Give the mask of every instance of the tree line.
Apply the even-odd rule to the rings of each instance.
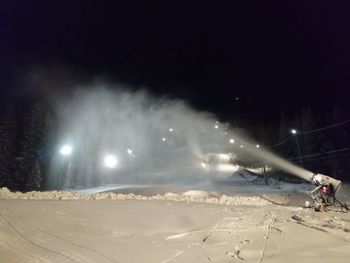
[[[14,191],[48,190],[47,181],[49,174],[50,161],[56,146],[57,119],[52,111],[39,102],[23,106],[8,106],[1,108],[0,123],[0,188],[5,186]],[[349,180],[347,172],[350,168],[349,156],[350,152],[333,152],[337,150],[350,146],[350,141],[348,132],[350,123],[317,132],[296,134],[297,138],[291,136],[290,129],[294,128],[301,132],[314,130],[327,124],[338,123],[345,119],[340,109],[335,109],[324,116],[316,116],[311,109],[301,109],[297,115],[291,116],[281,113],[279,121],[273,121],[266,123],[258,123],[250,124],[247,120],[239,119],[232,120],[232,126],[244,127],[251,136],[267,148],[285,158],[289,159],[294,163],[301,165],[298,150],[296,146],[296,139],[298,139],[303,166],[309,170],[326,174],[336,178]],[[268,145],[273,145],[279,142],[284,142],[270,149]]]
[[[38,103],[25,107],[20,107],[8,106],[1,109],[0,124],[0,187],[5,186],[14,191],[28,191],[45,189],[47,175],[49,167],[50,155],[52,151],[53,141],[54,137],[51,134],[53,130],[54,117],[52,113],[42,105]]]
[[[296,164],[316,173],[322,173],[343,180],[350,180],[348,173],[350,169],[350,162],[348,162],[350,155],[350,137],[348,132],[350,127],[350,122],[344,122],[346,117],[339,108],[336,107],[325,115],[317,115],[309,108],[302,108],[299,113],[292,116],[282,112],[278,122],[273,122],[253,125],[256,127],[250,126],[249,133],[258,141],[263,143],[265,148],[287,159]],[[296,130],[296,135],[291,133],[292,128]],[[340,124],[333,127],[333,124]],[[325,127],[325,130],[319,128]]]

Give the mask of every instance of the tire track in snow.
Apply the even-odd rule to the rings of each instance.
[[[44,235],[48,235],[56,239],[58,239],[71,244],[74,246],[78,247],[93,253],[104,258],[111,262],[115,263],[119,263],[119,261],[115,259],[109,257],[96,250],[83,245],[81,245],[72,241],[68,239],[63,238],[59,236],[48,232],[34,225],[27,222],[25,224],[29,225],[31,227],[39,232],[43,233]],[[7,208],[3,208],[5,209],[14,216],[23,222],[23,221],[19,216],[9,209]]]
[[[1,225],[0,232],[1,243],[0,246],[0,252],[1,256],[7,258],[7,262],[18,262],[16,263],[28,262],[28,258],[34,262],[48,262],[49,256],[44,257],[42,256],[34,255],[39,248],[34,247],[24,239],[15,232],[6,222],[0,214]],[[50,262],[52,262],[51,259],[50,257]]]
[[[60,257],[62,259],[64,258],[70,262],[111,262],[118,263],[117,259],[112,259],[98,251],[79,244],[47,232],[29,223],[25,222],[16,214],[9,209],[4,206],[1,211],[0,215],[5,223],[19,236],[25,240],[30,244],[45,251]],[[78,252],[75,250],[84,250],[85,253]],[[82,256],[85,254],[90,254],[90,257]],[[91,260],[92,257],[96,260]],[[34,254],[29,254],[32,256]]]
[[[38,241],[34,241],[21,231],[11,223],[10,223],[8,219],[6,219],[4,215],[1,213],[0,215],[5,223],[19,236],[35,247],[39,248],[47,252],[50,252],[57,255],[65,258],[72,262],[80,262],[67,255],[66,254],[53,249],[48,248],[47,246],[41,245]]]

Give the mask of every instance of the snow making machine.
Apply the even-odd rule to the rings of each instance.
[[[316,211],[324,211],[326,207],[334,205],[337,203],[344,209],[348,211],[349,209],[347,205],[340,202],[336,197],[336,192],[340,189],[341,185],[341,181],[326,175],[318,173],[313,173],[309,171],[304,170],[300,170],[300,175],[297,170],[293,174],[304,179],[316,186],[310,193],[312,199],[314,203],[313,206]],[[202,160],[202,167],[209,171],[212,179],[215,180],[224,180],[228,178],[235,172],[240,169],[246,169],[243,167],[248,167],[252,164],[248,162],[242,162],[238,160],[236,155],[231,153],[227,154],[210,153],[206,154]],[[284,167],[279,167],[282,169]]]
[[[341,183],[342,182],[326,175],[317,173],[319,174],[314,174],[311,179],[311,182],[317,187],[312,191],[311,192],[311,196],[314,201],[314,207],[316,211],[322,211],[326,208],[325,207],[334,205],[337,202],[348,211],[348,207],[346,205],[342,204],[337,200],[335,196],[336,192],[340,189]]]

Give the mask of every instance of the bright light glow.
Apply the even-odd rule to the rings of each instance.
[[[173,128],[169,128],[169,132],[173,132]]]
[[[214,126],[216,130],[217,129],[220,127],[217,125]]]
[[[292,128],[291,133],[295,135],[296,133],[297,135],[297,132],[294,128],[293,130]]]
[[[232,172],[230,173],[236,172],[239,168],[239,166],[238,165],[226,164],[220,164],[215,167],[215,169],[216,171],[221,172]]]
[[[132,150],[131,149],[127,149],[127,152],[130,156],[135,157],[135,156]]]
[[[206,165],[203,161],[201,164],[202,168],[206,168]]]
[[[112,169],[116,168],[117,164],[118,166],[118,161],[117,156],[109,154],[111,155],[106,155],[103,162],[104,167]]]
[[[229,133],[227,132],[223,133],[226,135]]]
[[[229,162],[231,158],[229,154],[217,153],[211,153],[207,154],[206,157],[205,157],[210,166],[211,165],[217,163],[229,163]]]
[[[163,137],[162,140],[164,143],[166,140],[166,138]]]
[[[61,155],[66,156],[67,156],[71,154],[73,150],[71,146],[69,145],[65,145],[59,150],[61,151],[59,151]]]
[[[231,138],[230,141],[231,145],[232,144],[235,142],[234,139]]]
[[[240,145],[240,148],[244,148],[244,146],[242,145]]]
[[[256,148],[260,148],[260,145],[258,144],[257,143]]]

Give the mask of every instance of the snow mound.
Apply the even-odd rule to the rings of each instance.
[[[209,193],[205,191],[197,190],[190,190],[183,193],[183,195],[187,197],[198,198],[198,199],[203,198],[207,198],[209,195]]]
[[[192,190],[182,193],[168,193],[149,196],[136,195],[132,193],[125,194],[106,192],[91,194],[82,194],[77,192],[57,191],[51,191],[43,192],[33,191],[25,193],[17,192],[12,192],[5,187],[0,188],[0,199],[17,199],[40,200],[156,200],[169,201],[193,203],[204,203],[225,205],[229,206],[242,205],[256,205],[258,206],[271,204],[266,200],[257,196],[253,196],[249,197],[245,196],[238,196],[218,195],[216,194],[198,190]]]

